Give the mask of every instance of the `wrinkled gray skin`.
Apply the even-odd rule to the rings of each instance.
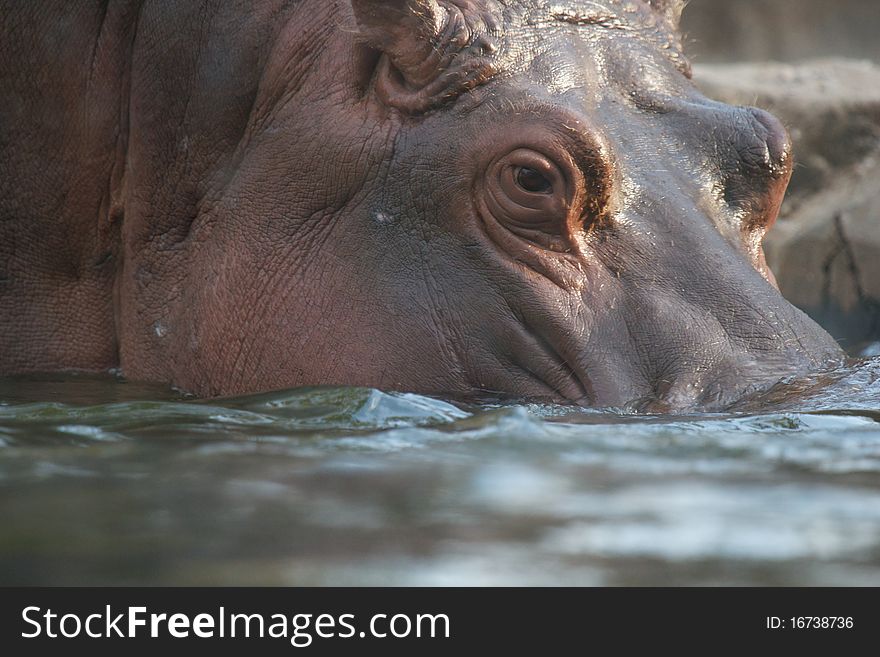
[[[672,1],[404,0],[258,2],[253,10],[225,2],[199,6],[148,1],[110,3],[97,29],[79,70],[56,72],[59,80],[105,77],[100,96],[55,93],[26,70],[0,99],[6,148],[26,149],[23,135],[39,134],[55,102],[70,116],[98,116],[83,134],[70,127],[64,142],[104,156],[60,158],[34,167],[17,167],[20,189],[4,188],[0,207],[9,218],[4,239],[22,235],[0,282],[0,371],[119,367],[129,378],[168,381],[202,395],[232,394],[308,384],[352,384],[460,396],[484,392],[658,411],[717,408],[781,379],[838,363],[842,352],[826,333],[782,298],[764,261],[760,240],[774,220],[790,174],[791,156],[787,133],[770,114],[709,101],[692,86],[675,31],[680,6]],[[47,167],[61,183],[40,204],[28,199],[29,181]],[[42,105],[11,115],[31,84],[40,90]],[[67,262],[32,237],[51,230]],[[54,207],[61,221],[48,225],[42,207]],[[53,276],[21,276],[35,267]]]

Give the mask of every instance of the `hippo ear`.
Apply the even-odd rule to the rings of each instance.
[[[688,0],[647,0],[648,4],[658,12],[665,16],[672,25],[678,27],[682,13]]]
[[[367,44],[386,54],[392,64],[409,84],[417,88],[427,83],[434,72],[427,70],[426,64],[445,25],[446,11],[436,0],[351,0],[352,9],[360,32]]]

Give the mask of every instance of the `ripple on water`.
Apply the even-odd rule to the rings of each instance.
[[[849,558],[859,560],[875,558],[880,544],[880,492],[844,491],[830,487],[779,485],[741,487],[734,496],[728,487],[701,482],[670,485],[635,486],[618,492],[612,497],[587,495],[578,499],[578,509],[588,520],[570,522],[547,533],[544,539],[546,549],[567,554],[589,554],[607,557],[637,557],[676,561],[712,559],[772,561]]]
[[[359,388],[307,388],[232,399],[194,400],[126,385],[114,379],[52,379],[44,400],[39,399],[40,383],[0,387],[0,583],[18,582],[16,573],[30,573],[28,583],[106,583],[131,582],[556,584],[718,582],[754,584],[847,583],[880,579],[880,358],[818,380],[785,383],[729,413],[665,417],[539,404],[466,404],[416,395]]]

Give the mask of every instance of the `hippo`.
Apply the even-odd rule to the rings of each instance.
[[[831,337],[781,296],[763,255],[762,239],[775,220],[792,170],[791,142],[781,122],[762,110],[710,101],[695,88],[678,29],[683,2],[675,0],[257,0],[251,2],[146,0],[3,2],[0,16],[0,374],[65,370],[114,371],[131,380],[163,382],[206,398],[310,385],[351,385],[456,398],[489,395],[664,413],[719,409],[781,380],[837,366],[843,353]]]

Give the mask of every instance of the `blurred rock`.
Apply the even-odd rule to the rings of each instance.
[[[698,62],[755,61],[767,60],[790,61],[835,56],[880,60],[880,0],[691,0],[683,16],[683,26],[690,54]]]
[[[868,343],[880,340],[880,67],[868,62],[835,59],[807,62],[798,65],[757,63],[697,66],[694,80],[708,95],[730,103],[756,105],[775,113],[789,128],[794,142],[795,169],[789,193],[777,223],[765,241],[769,262],[786,297],[826,327],[852,353],[857,353]]]

